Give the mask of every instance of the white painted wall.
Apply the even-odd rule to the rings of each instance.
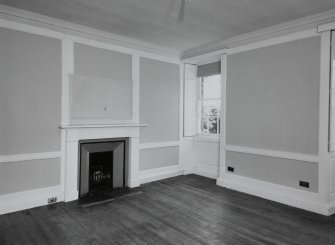
[[[222,111],[220,149],[220,176],[217,180],[218,185],[255,195],[268,199],[327,215],[335,213],[334,172],[334,163],[329,160],[335,156],[328,152],[328,131],[330,52],[330,30],[325,26],[320,28],[323,33],[317,33],[316,28],[272,38],[235,46],[195,57],[185,60],[188,62],[204,64],[206,60],[212,60],[221,55],[222,68]],[[201,143],[206,152],[202,152],[197,146],[194,150],[202,161],[211,162],[211,156],[207,153],[213,150]],[[299,179],[309,181],[311,186],[307,191],[297,185]],[[226,171],[227,165],[232,165],[237,172],[232,174]],[[248,82],[243,85],[239,84],[243,79]],[[195,166],[199,165],[199,160],[195,158]],[[280,86],[292,87],[295,89],[285,89]],[[259,62],[259,58],[266,60],[266,62]],[[285,48],[292,51],[277,50]],[[240,61],[236,62],[237,57],[241,57]],[[236,88],[241,93],[234,93]],[[255,54],[260,57],[249,57]],[[310,54],[310,58],[303,57]],[[255,72],[251,71],[258,66]],[[233,62],[227,66],[228,61]]]
[[[196,154],[194,154],[195,150],[196,141],[195,141],[194,137],[184,137],[186,138],[182,138],[180,142],[179,153],[179,161],[181,165],[181,167],[184,171],[185,175],[186,174],[194,173],[194,169],[196,160]]]
[[[156,73],[156,78],[160,75],[162,71],[166,73],[162,79],[156,79],[159,84],[151,84],[155,79],[150,81],[146,90],[150,91],[149,95],[160,95],[156,97],[146,97],[148,104],[157,105],[170,106],[172,114],[170,119],[162,118],[154,125],[149,122],[149,129],[157,128],[167,137],[157,137],[152,133],[145,136],[156,137],[153,142],[142,140],[140,147],[144,151],[141,157],[145,162],[135,178],[141,183],[183,174],[183,167],[180,163],[179,146],[182,133],[182,73],[180,69],[181,65],[179,59],[169,57],[156,53],[145,52],[140,48],[127,48],[127,44],[118,46],[113,44],[96,41],[97,37],[92,34],[92,39],[88,39],[50,30],[0,19],[0,31],[6,33],[0,37],[5,39],[0,42],[0,56],[1,68],[5,70],[0,73],[1,82],[0,111],[1,115],[10,115],[17,114],[17,118],[5,124],[0,122],[0,145],[3,152],[0,156],[1,185],[0,192],[0,214],[46,204],[48,197],[57,196],[59,202],[64,200],[65,158],[65,146],[60,144],[65,140],[65,134],[61,134],[58,125],[71,123],[70,93],[71,89],[71,75],[76,72],[80,76],[91,77],[97,76],[103,79],[132,80],[133,88],[131,94],[131,117],[129,123],[139,123],[140,73],[141,59],[150,60],[150,69],[155,66],[162,68],[151,71]],[[82,119],[80,123],[93,123],[89,114],[87,118]],[[15,144],[8,145],[11,138],[15,139],[20,146],[15,148]],[[169,121],[173,131],[163,131]],[[160,93],[156,90],[167,85],[166,89]],[[166,159],[156,164],[165,153]],[[40,115],[40,107],[49,109],[41,111],[45,114]],[[17,185],[13,184],[15,179],[21,179]],[[12,131],[16,134],[12,137],[8,135]],[[94,59],[94,65],[89,60],[90,58]],[[11,35],[16,37],[11,41]],[[167,99],[162,101],[162,95]],[[38,129],[43,130],[40,135]],[[139,144],[139,137],[135,141]],[[15,65],[14,61],[20,62]],[[5,138],[9,139],[6,144]],[[35,61],[34,57],[40,59]]]
[[[331,36],[323,30],[325,35],[322,36],[321,55],[321,79],[320,94],[319,98],[320,102],[319,121],[319,154],[317,157],[320,161],[318,175],[318,183],[319,193],[305,192],[298,189],[270,183],[265,181],[254,179],[236,175],[230,175],[223,173],[218,180],[219,184],[231,188],[257,195],[267,198],[326,214],[330,205],[326,202],[331,198],[329,193],[335,189],[335,185],[329,185],[328,174],[332,168],[328,164],[328,156],[325,150],[325,142],[327,130],[327,124],[326,119],[328,110],[326,104],[328,100],[329,91],[327,91],[327,77],[329,73],[329,67],[327,67],[329,48],[327,38]],[[148,181],[163,177],[167,177],[182,173],[181,169],[190,170],[193,163],[193,167],[197,168],[199,158],[204,165],[209,167],[211,173],[214,174],[217,160],[214,156],[220,151],[224,153],[226,148],[224,137],[224,133],[221,138],[221,145],[218,152],[218,143],[208,142],[202,140],[186,139],[181,138],[181,131],[179,131],[179,138],[172,142],[157,142],[140,145],[142,149],[156,148],[178,146],[182,149],[182,153],[178,155],[179,161],[179,165],[164,168],[164,170],[158,169],[146,170],[139,172],[142,177],[142,182]],[[132,55],[132,78],[138,81],[139,69],[139,58],[143,57],[175,64],[180,64],[179,60],[175,58],[168,58],[160,54],[154,54],[133,49],[126,45],[117,46],[106,39],[106,43],[100,41],[103,39],[97,35],[93,35],[92,40],[86,37],[93,34],[89,34],[84,38],[67,34],[60,32],[29,25],[0,19],[0,26],[21,31],[55,38],[59,40],[65,40],[63,44],[67,43],[69,48],[75,42],[124,53]],[[60,185],[51,187],[16,193],[0,196],[0,213],[46,204],[46,198],[50,195],[58,196],[60,201],[64,197],[63,192],[63,183],[62,176],[64,168],[63,162],[60,167]],[[215,53],[216,55],[228,52],[235,53],[272,45],[316,35],[315,29],[299,33],[263,41],[258,43],[220,51]],[[1,162],[14,162],[18,159],[27,161],[37,157],[43,159],[59,158],[60,152],[46,152],[38,153],[39,157],[28,152],[22,156],[21,154],[0,156]],[[70,58],[63,63],[63,82],[68,80],[65,79],[67,72],[73,70],[73,60],[63,51],[63,57]],[[226,166],[225,159],[221,157],[220,168],[224,170]],[[316,156],[302,155],[294,155],[294,157],[313,158]],[[67,122],[67,113],[63,113],[61,122]],[[63,112],[66,99],[63,92],[63,100]],[[136,92],[133,97],[138,99],[140,93]],[[282,155],[286,153],[276,151],[276,155]],[[135,117],[133,119],[137,121],[136,113],[134,113]],[[194,153],[200,149],[199,155]],[[307,149],[306,153],[314,152]],[[180,117],[180,125],[182,125],[182,118]],[[269,153],[263,151],[257,154]],[[181,116],[182,105],[179,112]],[[182,98],[182,92],[179,97]],[[136,108],[136,104],[132,105]],[[289,154],[287,157],[293,156]]]
[[[195,140],[196,142],[196,149],[195,153],[196,155],[195,172],[200,175],[207,177],[216,179],[219,175],[219,160],[220,146],[219,139],[214,139],[198,136],[197,136]]]
[[[61,146],[60,142],[61,134],[57,127],[61,121],[61,41],[56,39],[8,29],[0,28],[0,155],[0,195],[60,185],[60,153]]]
[[[220,162],[221,171],[217,183],[222,186],[326,215],[334,213],[334,203],[331,198],[329,187],[331,182],[330,175],[330,155],[328,151],[329,66],[330,48],[330,34],[326,32],[319,35],[315,29],[308,32],[297,33],[227,50],[228,56],[224,55],[226,74],[224,81],[227,96],[225,101],[226,117],[226,134],[221,135],[221,150],[222,156]],[[267,62],[260,62],[256,57],[249,59],[249,65],[238,67],[251,57],[241,57],[256,53]],[[303,189],[298,186],[298,181],[305,179],[310,182],[310,189]],[[287,54],[295,56],[277,59],[287,52],[283,50],[277,55],[273,53],[277,49],[291,49]],[[239,96],[233,93],[243,79],[248,82],[241,86]],[[231,164],[236,168],[234,173],[227,172],[226,168]],[[241,63],[232,64],[240,54]],[[271,83],[278,78],[275,84],[276,89],[271,89]],[[300,129],[292,133],[294,129],[288,128],[296,123],[295,129]],[[253,154],[248,157],[243,160],[243,154]],[[243,111],[237,121],[235,115]],[[303,137],[311,137],[307,144]],[[298,86],[296,92],[292,94],[295,89],[288,89],[292,87]],[[251,127],[264,125],[259,130]],[[288,81],[286,89],[280,88]],[[270,123],[275,118],[284,113],[280,118]],[[310,59],[302,58],[306,55],[311,55]],[[283,121],[293,119],[291,124]],[[307,128],[311,129],[307,132],[300,132]],[[267,74],[269,70],[277,74]],[[268,137],[270,135],[279,133],[280,135]],[[251,71],[258,66],[256,73]],[[291,144],[302,139],[301,143]],[[262,54],[267,48],[269,52]],[[251,84],[256,85],[250,89]],[[248,141],[250,136],[254,139]],[[232,63],[229,66],[229,58]],[[301,120],[298,124],[295,120]],[[268,55],[272,56],[267,60]],[[266,82],[261,86],[262,81]],[[289,114],[295,111],[294,115]],[[289,105],[285,106],[288,101]]]
[[[140,151],[140,170],[147,170],[175,165],[179,164],[179,140],[182,128],[180,129],[182,117],[180,117],[181,104],[180,79],[180,65],[146,58],[140,58],[140,66],[139,75],[140,91],[139,95],[140,107],[139,113],[140,117],[140,122],[148,124],[140,129],[140,143],[145,146]],[[178,142],[176,146],[163,147],[162,142]],[[152,144],[160,147],[153,148]],[[150,149],[145,147],[149,145]]]
[[[226,151],[225,167],[230,166],[235,168],[234,174],[295,188],[299,188],[299,180],[311,182],[308,191],[318,192],[318,162],[304,161],[298,161],[294,159],[282,159],[271,156],[260,156],[256,154],[245,154],[242,148],[249,148],[299,154],[318,156],[319,102],[320,64],[320,35],[284,43],[233,54],[227,56],[226,115],[226,145],[240,147],[241,152],[236,152],[232,149]]]
[[[331,171],[332,175],[331,188],[331,193],[334,194],[335,194],[335,159],[334,156],[331,160]]]

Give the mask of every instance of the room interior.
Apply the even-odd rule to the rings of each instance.
[[[314,1],[286,0],[215,1],[190,0],[90,1],[86,0],[54,1],[30,0],[0,0],[0,243],[11,245],[15,236],[10,230],[23,224],[30,215],[36,219],[33,227],[57,225],[56,231],[72,223],[58,214],[63,210],[91,217],[99,211],[108,217],[108,208],[113,206],[117,216],[117,211],[123,207],[134,218],[120,223],[127,229],[150,229],[131,235],[132,239],[108,236],[98,239],[94,234],[87,239],[76,237],[82,232],[73,228],[67,234],[77,234],[75,238],[65,238],[61,244],[86,244],[93,240],[100,244],[105,240],[120,244],[221,244],[334,244],[333,230],[335,207],[335,75],[335,2],[331,0]],[[254,230],[244,223],[242,232],[231,224],[226,226],[217,217],[224,219],[252,220],[251,224],[262,228]],[[282,223],[276,237],[275,229],[266,232],[266,224],[272,219]],[[17,239],[22,243],[44,244],[47,240],[36,240],[32,237]],[[300,237],[283,228],[285,222],[293,224]],[[97,235],[121,232],[119,227],[113,231],[97,231]],[[54,215],[58,219],[48,224],[44,222]],[[298,227],[306,224],[311,227],[307,232]],[[198,222],[197,212],[207,220]],[[149,216],[141,223],[142,212]],[[57,236],[49,229],[46,236]],[[168,228],[155,221],[159,218]],[[200,204],[191,204],[192,198]],[[174,206],[168,206],[173,198]]]

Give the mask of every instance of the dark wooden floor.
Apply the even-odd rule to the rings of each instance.
[[[77,202],[61,203],[0,216],[0,244],[123,244],[153,244],[157,245],[164,244],[286,244],[318,245],[335,244],[335,217],[326,217],[297,209],[216,186],[214,180],[194,175],[188,175],[169,179],[144,185],[139,189],[143,192],[106,203],[88,207],[81,207]]]

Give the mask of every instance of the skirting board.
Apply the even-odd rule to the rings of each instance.
[[[64,195],[61,186],[54,186],[50,187],[32,190],[2,195],[0,197],[0,215],[36,207],[43,206],[48,204],[48,198],[57,197],[57,202],[63,201]]]
[[[333,201],[329,203],[328,206],[328,215],[332,215],[335,214],[335,201]]]
[[[183,171],[183,175],[195,174],[195,168],[191,167],[189,168],[185,168]]]
[[[214,171],[211,169],[205,169],[197,167],[193,169],[195,174],[209,178],[216,179],[218,178],[218,174],[217,170],[215,171]]]
[[[284,204],[302,209],[324,215],[328,216],[335,212],[335,202],[333,206],[326,203],[320,202],[318,193],[315,193],[292,188],[279,185],[262,181],[241,176],[234,175],[230,174],[226,174],[217,179],[217,185],[252,195]]]
[[[64,195],[64,201],[67,202],[73,201],[78,199],[79,195],[79,192],[76,190],[77,191],[67,192],[65,190]]]
[[[216,171],[203,169],[196,167],[193,168],[185,169],[183,174],[186,175],[190,174],[194,174],[205,177],[213,179],[217,179],[218,178],[217,169]]]
[[[160,168],[147,170],[143,170],[139,172],[140,178],[140,184],[142,184],[160,180],[177,176],[185,174],[184,173],[183,169],[182,171],[179,165],[175,165],[173,166],[166,167]]]

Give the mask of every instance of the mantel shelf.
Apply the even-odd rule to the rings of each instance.
[[[57,128],[64,129],[72,129],[89,128],[108,128],[125,127],[145,127],[148,125],[144,124],[140,124],[131,123],[127,124],[81,124],[63,125],[62,125]]]

